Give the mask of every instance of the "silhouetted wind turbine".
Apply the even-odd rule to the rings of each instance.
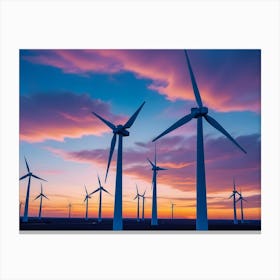
[[[19,218],[21,215],[21,208],[23,203],[22,202],[21,200],[19,203]]]
[[[198,87],[191,66],[186,49],[185,54],[190,75],[193,89],[195,97],[198,107],[194,108],[191,108],[191,113],[178,120],[178,121],[154,139],[152,140],[155,141],[163,136],[187,123],[193,119],[197,119],[197,164],[196,173],[197,184],[196,188],[197,192],[197,209],[196,213],[197,217],[196,222],[196,230],[208,230],[207,206],[206,193],[205,165],[204,158],[203,131],[202,117],[211,125],[227,137],[231,141],[240,149],[245,153],[246,152],[232,137],[216,120],[208,115],[208,108],[203,106]]]
[[[70,220],[71,216],[71,211],[72,205],[70,202],[68,205],[69,210],[68,213],[68,217]]]
[[[104,191],[109,194],[110,194],[106,189],[101,186],[101,184],[100,179],[98,174],[98,176],[99,188],[92,192],[90,195],[92,195],[97,192],[99,191],[99,207],[98,218],[98,222],[101,222],[102,220],[102,212],[101,214],[102,210],[102,191]]]
[[[234,218],[234,224],[238,224],[237,218],[236,207],[236,194],[238,194],[240,193],[236,190],[235,179],[233,179],[233,190],[231,196],[230,195],[229,199],[233,197],[233,202]]]
[[[145,212],[145,200],[146,196],[145,198],[146,191],[146,189],[142,195],[140,195],[142,198],[142,221],[144,221],[145,217],[144,210]]]
[[[154,163],[147,159],[151,165],[152,167],[153,174],[152,183],[153,188],[152,201],[152,214],[151,225],[154,226],[158,225],[157,210],[157,172],[163,170],[167,170],[167,169],[157,166],[156,147],[156,143],[155,145],[155,152]]]
[[[97,114],[93,112],[93,114],[97,117],[103,122],[110,128],[112,129],[113,133],[113,137],[111,143],[110,151],[105,180],[106,181],[110,165],[116,142],[117,134],[119,139],[118,144],[117,167],[116,177],[115,196],[114,211],[113,230],[123,230],[122,211],[122,155],[123,137],[129,136],[129,132],[127,129],[131,127],[136,119],[145,102],[144,101],[137,110],[124,125],[119,125],[115,126],[114,124],[106,120]]]
[[[41,183],[41,190],[40,194],[33,200],[38,200],[36,199],[40,198],[40,202],[39,211],[38,218],[41,219],[42,205],[42,201],[43,197],[49,200],[49,198],[45,195],[43,193],[43,188]]]
[[[242,193],[240,189],[239,197],[236,201],[236,204],[239,200],[240,201],[241,213],[241,223],[244,223],[243,207],[243,201],[249,202],[242,196]]]
[[[174,206],[177,205],[171,202],[171,217],[173,221],[174,215]]]
[[[19,180],[21,180],[27,177],[28,177],[28,183],[26,197],[24,212],[23,222],[27,222],[28,220],[28,215],[29,197],[31,181],[31,177],[33,177],[40,180],[46,181],[46,180],[39,177],[35,175],[31,172],[28,164],[26,158],[25,159],[26,166],[28,173],[26,175],[22,176]]]
[[[85,220],[88,220],[88,199],[91,199],[91,197],[88,193],[86,186],[85,187],[86,195],[84,201],[85,203],[86,201],[86,207]]]
[[[138,187],[136,184],[136,189],[137,193],[135,197],[134,196],[134,201],[137,197],[137,222],[141,221],[140,220],[139,215],[139,201],[141,196],[138,191]]]

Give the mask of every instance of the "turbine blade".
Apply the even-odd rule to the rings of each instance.
[[[84,202],[87,200],[87,197],[85,197]]]
[[[34,200],[37,200],[41,195],[40,193]]]
[[[124,126],[124,128],[130,128],[133,124],[138,115],[145,103],[144,101],[139,108],[137,110],[130,118],[126,123]]]
[[[115,129],[115,125],[108,121],[103,118],[96,113],[94,112],[91,113],[93,114],[103,122],[110,128],[113,130]]]
[[[26,159],[25,157],[25,159],[26,166],[29,174],[30,170],[30,169]]]
[[[88,196],[88,192],[86,186],[84,185],[86,193],[87,197]]]
[[[31,176],[40,180],[46,181],[47,183],[47,180],[41,178],[33,174]]]
[[[185,124],[191,120],[193,119],[193,114],[191,114],[193,113],[189,114],[185,116],[179,120],[166,130],[158,136],[152,140],[153,142],[157,140],[168,133],[176,129]]]
[[[20,178],[19,180],[21,180],[29,176],[29,174],[27,174],[21,177]]]
[[[156,167],[157,163],[157,159],[156,154],[157,156],[156,149],[156,141],[155,143],[155,152],[154,163]]]
[[[205,115],[204,117],[207,121],[209,123],[215,128],[221,132],[223,134],[230,140],[240,149],[246,154],[247,152],[238,144],[224,128],[213,118],[208,115]]]
[[[43,195],[46,199],[50,200],[49,199],[46,195],[42,194],[42,197]]]
[[[101,184],[100,179],[98,174],[98,180],[100,188],[101,186]]]
[[[117,136],[114,132],[114,135],[111,142],[110,152],[108,162],[107,168],[106,172],[105,181],[106,182],[109,169],[111,161],[115,146],[116,142],[116,138]]]
[[[233,195],[233,193],[230,197],[229,195],[229,199],[234,196]]]
[[[167,170],[169,169],[158,167],[158,170]]]
[[[42,182],[41,184],[41,195],[43,193]]]
[[[139,195],[138,186],[136,184],[137,195]]]
[[[139,196],[136,195],[133,200],[134,200]]]
[[[107,193],[111,195],[110,192],[109,192],[105,189],[102,187],[101,188],[102,190]]]
[[[92,195],[101,189],[99,188],[94,191],[89,194]]]
[[[154,166],[154,165],[147,157],[147,159],[151,165],[153,168]]]
[[[241,199],[247,202],[249,201],[243,198]]]
[[[196,101],[199,107],[202,107],[203,106],[201,98],[197,85],[194,74],[193,73],[192,69],[187,52],[185,49],[185,54],[187,62],[188,68],[190,73],[192,85]]]
[[[240,196],[236,201],[237,203],[240,199],[241,200]]]

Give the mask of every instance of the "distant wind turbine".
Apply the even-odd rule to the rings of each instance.
[[[46,181],[46,180],[39,177],[35,175],[31,172],[28,164],[26,158],[25,159],[26,166],[28,173],[26,175],[22,176],[19,180],[21,180],[27,177],[28,177],[28,183],[26,197],[24,212],[23,222],[27,222],[28,220],[28,215],[29,197],[31,181],[31,177],[33,177],[40,180]]]
[[[23,202],[21,200],[19,203],[19,218],[21,215],[21,209]]]
[[[244,223],[243,207],[243,201],[249,202],[242,196],[242,193],[240,189],[239,197],[236,201],[236,204],[239,200],[240,201],[241,213],[241,223]]]
[[[98,176],[99,188],[92,192],[90,195],[92,195],[97,192],[99,191],[99,205],[98,218],[98,222],[101,222],[102,220],[102,191],[106,192],[106,193],[110,194],[101,184],[100,179],[98,174]]]
[[[152,199],[152,214],[151,225],[154,226],[158,225],[157,210],[157,172],[163,170],[167,170],[167,169],[157,166],[156,146],[156,144],[155,143],[155,152],[154,163],[147,159],[151,165],[152,167],[153,174],[152,183],[153,190]]]
[[[116,182],[115,191],[114,215],[113,224],[113,230],[123,230],[122,211],[122,155],[123,137],[129,136],[129,132],[127,129],[131,127],[136,119],[145,102],[144,101],[140,107],[137,110],[124,125],[118,125],[116,126],[112,123],[106,120],[97,114],[93,112],[93,114],[97,117],[103,122],[110,128],[112,129],[113,133],[113,137],[111,143],[110,151],[107,168],[105,179],[105,183],[107,178],[107,177],[117,138],[117,134],[119,136],[117,162]]]
[[[134,196],[134,201],[137,197],[137,222],[141,221],[140,220],[139,213],[139,202],[141,195],[140,195],[138,190],[138,186],[136,184],[136,189],[137,193],[135,197]]]
[[[145,211],[145,202],[146,196],[145,198],[146,191],[146,189],[142,195],[140,195],[142,198],[142,221],[144,221],[145,217],[145,213],[144,215]]]
[[[171,217],[173,221],[174,215],[174,206],[177,205],[171,202]]]
[[[236,194],[238,194],[240,193],[236,190],[235,179],[233,179],[233,190],[231,196],[229,197],[230,198],[228,199],[233,198],[233,202],[234,218],[234,224],[238,224],[237,218],[236,207]]]
[[[86,195],[84,201],[85,203],[86,201],[86,207],[85,220],[88,220],[88,199],[91,199],[91,197],[88,193],[86,186],[85,187]]]
[[[195,97],[198,107],[194,108],[191,108],[191,113],[187,115],[180,119],[157,137],[152,140],[155,141],[163,136],[187,123],[193,119],[197,119],[197,162],[196,173],[197,184],[196,189],[197,193],[196,230],[208,230],[207,204],[206,195],[206,190],[205,167],[204,156],[203,133],[203,128],[202,117],[211,125],[227,137],[231,141],[240,149],[245,153],[246,152],[232,137],[216,120],[208,115],[208,108],[203,106],[203,105],[199,91],[191,66],[186,49],[185,54],[190,75],[193,89]]]
[[[41,183],[41,190],[40,194],[33,200],[38,200],[36,199],[40,198],[40,202],[39,211],[38,218],[41,219],[42,207],[42,201],[43,197],[49,200],[49,198],[45,195],[43,193],[43,188]]]
[[[68,213],[68,217],[70,220],[71,216],[71,211],[72,205],[70,202],[68,205],[69,210]]]

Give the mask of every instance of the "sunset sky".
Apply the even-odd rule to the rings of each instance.
[[[112,195],[103,193],[103,217],[113,217],[117,144],[114,154],[106,185],[104,181],[112,133],[109,128],[90,112],[94,111],[115,124],[124,123],[133,114],[143,101],[147,101],[130,131],[130,136],[123,139],[123,217],[136,217],[137,200],[132,200],[135,196],[137,183],[140,193],[146,190],[145,213],[147,218],[151,216],[151,192],[152,170],[146,158],[154,159],[154,146],[153,139],[196,106],[190,78],[183,50],[20,50],[20,161],[19,172],[21,176],[27,173],[23,156],[27,158],[31,171],[49,182],[43,182],[44,192],[51,200],[44,200],[42,215],[50,217],[57,216],[64,217],[68,215],[67,203],[72,202],[72,217],[83,217],[85,213],[85,205],[83,201],[85,197],[84,184],[90,192],[98,188],[97,173],[99,174],[103,185]],[[259,50],[189,50],[188,53],[204,105],[209,108],[209,114],[217,120],[239,143],[247,151],[246,155],[221,134],[203,120],[208,212],[208,219],[221,218],[230,219],[233,217],[232,200],[228,199],[231,194],[235,177],[237,188],[249,202],[244,202],[244,219],[260,219],[261,209],[260,162],[260,142],[261,54]],[[167,218],[171,217],[171,202],[175,203],[174,218],[195,218],[196,204],[196,119],[192,121],[157,141],[158,165],[169,170],[158,173],[158,218]],[[40,181],[33,178],[31,184],[29,216],[38,216],[39,200],[33,201],[40,191]],[[94,194],[89,203],[89,217],[96,218],[98,213],[98,195]],[[27,179],[20,181],[20,201],[25,202]],[[238,219],[240,215],[238,203]]]

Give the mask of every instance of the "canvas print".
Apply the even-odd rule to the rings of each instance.
[[[226,231],[261,230],[261,187],[260,183],[261,165],[261,135],[260,131],[261,105],[261,50],[253,49],[165,49],[153,50],[67,49],[23,49],[19,51],[20,77],[19,200],[19,230],[24,231],[56,230],[101,231]]]

